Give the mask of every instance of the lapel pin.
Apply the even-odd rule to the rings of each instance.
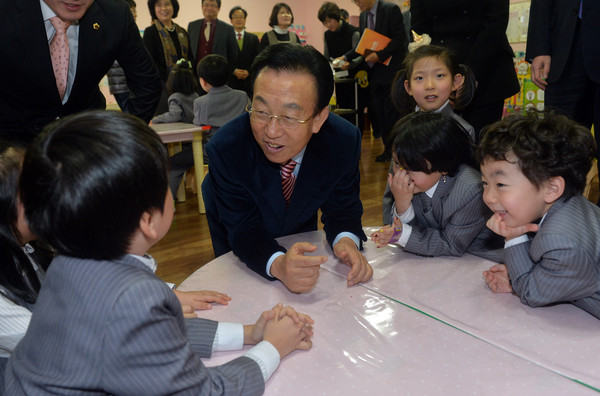
[[[100,29],[100,25],[98,23],[94,23],[93,25],[93,29],[95,30],[99,30]]]

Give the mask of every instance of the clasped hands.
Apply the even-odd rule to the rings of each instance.
[[[297,293],[307,292],[313,288],[317,281],[319,276],[320,265],[327,261],[327,256],[309,256],[304,254],[316,251],[317,247],[307,242],[297,242],[291,246],[287,253],[276,258],[271,267],[271,275],[278,279],[291,291]],[[373,271],[366,259],[358,250],[357,246],[350,238],[344,237],[339,240],[333,247],[333,252],[340,260],[351,268],[347,276],[347,282],[348,286],[367,281],[372,277]]]

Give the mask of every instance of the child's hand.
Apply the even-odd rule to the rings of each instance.
[[[388,182],[395,201],[396,209],[397,213],[400,214],[404,213],[410,207],[414,193],[415,187],[410,176],[406,170],[401,168],[393,174],[388,174]]]
[[[371,234],[370,238],[376,243],[378,248],[382,247],[390,243],[394,243],[398,241],[402,233],[402,224],[399,219],[394,219],[394,223],[392,226],[388,225],[383,227],[379,230]]]
[[[501,214],[495,213],[486,223],[487,227],[497,234],[502,236],[508,240],[521,236],[529,232],[537,232],[540,227],[536,224],[531,223],[516,227],[511,227],[506,224]]]
[[[278,350],[281,359],[296,349],[303,350],[309,350],[312,346],[312,342],[310,338],[313,334],[311,325],[305,322],[296,323],[292,317],[288,314],[290,309],[295,313],[291,307],[287,307],[279,310],[274,318],[268,321],[264,327],[264,340],[269,342]],[[275,310],[282,305],[279,303],[274,309]],[[281,316],[282,311],[287,314]],[[313,320],[306,316],[311,322]]]
[[[508,293],[512,292],[512,288],[506,266],[503,264],[496,264],[488,270],[483,272],[484,277],[486,282],[488,286],[493,292],[498,293]]]
[[[218,303],[224,305],[228,305],[228,302],[232,299],[228,295],[219,292],[207,290],[184,292],[177,290],[173,290],[182,306],[186,305],[191,307],[195,310],[208,310],[212,309],[212,303]]]
[[[198,316],[195,312],[194,308],[192,306],[188,305],[182,305],[182,310],[184,318],[197,318]]]
[[[293,308],[288,306],[285,307],[280,303],[270,310],[263,312],[255,324],[244,326],[245,336],[244,343],[253,345],[258,343],[263,340],[265,327],[268,322],[276,318],[281,319],[288,315],[294,322],[296,324],[304,326],[304,331],[307,336],[312,336],[312,325],[314,322],[312,318],[308,315],[296,312]]]

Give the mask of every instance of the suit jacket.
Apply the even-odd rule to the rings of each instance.
[[[462,165],[455,177],[447,177],[445,184],[441,179],[431,200],[432,208],[428,211],[424,210],[423,199],[424,193],[416,194],[413,198],[412,203],[415,214],[415,218],[409,223],[412,227],[412,232],[404,249],[409,252],[430,256],[461,256],[466,252],[487,258],[499,262],[501,258],[503,239],[487,228],[486,223],[492,214],[483,201],[482,197],[481,174],[470,166]]]
[[[580,21],[578,16],[580,0],[531,0],[530,15],[527,40],[526,59],[532,61],[537,55],[551,55],[551,62],[548,82],[553,83],[559,79],[565,69],[566,64],[574,60],[570,55],[578,20],[581,24],[581,38],[583,58],[586,72],[596,83],[600,83],[600,28],[600,5],[595,1],[584,1],[583,17]]]
[[[221,127],[244,112],[246,107],[250,105],[250,100],[244,91],[235,90],[225,85],[220,87],[213,87],[207,94],[195,99],[193,105],[193,110],[194,114],[193,121],[196,125],[208,125],[214,127]]]
[[[235,30],[234,32],[234,38],[236,40],[237,54],[235,61],[230,62],[230,65],[233,70],[238,69],[249,71],[253,62],[259,51],[259,41],[257,36],[246,31],[243,37],[242,47],[241,51],[237,45],[237,40],[235,37]],[[237,79],[233,74],[230,77],[228,85],[232,88],[245,91],[251,97],[252,86],[251,88],[251,76],[244,80]]]
[[[209,159],[210,171],[202,186],[207,213],[216,217],[218,224],[209,224],[213,243],[225,244],[245,263],[256,272],[270,279],[265,272],[267,261],[274,252],[287,250],[274,240],[278,237],[317,229],[317,211],[321,209],[324,228],[328,242],[332,244],[338,234],[345,231],[353,233],[363,240],[367,240],[361,226],[362,206],[359,195],[360,185],[358,163],[361,148],[360,131],[354,125],[331,113],[318,134],[313,134],[306,148],[289,206],[287,211],[282,193],[280,170],[280,165],[269,162],[253,136],[248,115],[244,114],[222,127],[208,143],[206,149]]]
[[[151,120],[160,95],[161,87],[156,68],[144,46],[128,6],[121,0],[95,0],[79,22],[79,44],[76,75],[68,101],[63,106],[57,89],[51,61],[48,42],[42,16],[39,0],[5,0],[0,3],[0,33],[7,44],[0,46],[0,56],[3,60],[0,67],[4,79],[0,87],[0,137],[29,141],[49,122],[59,117],[92,108],[105,108],[105,102],[98,85],[116,59],[124,70],[131,93],[129,102],[129,112],[147,121]]]
[[[407,52],[407,40],[403,23],[402,13],[397,5],[379,0],[376,13],[375,22],[375,31],[384,35],[392,40],[383,50],[376,52],[381,61],[385,61],[388,57],[392,57],[389,66],[385,66],[382,62],[377,62],[371,69],[369,84],[390,86],[394,78],[397,71],[402,68],[402,63]],[[367,18],[368,10],[360,13],[360,28],[361,36],[367,26]],[[347,59],[353,59],[359,55],[353,49],[345,54]]]
[[[440,45],[447,47],[456,53],[459,63],[465,63],[471,68],[478,82],[476,95],[472,103],[487,103],[500,101],[518,92],[520,88],[515,71],[513,59],[513,53],[505,33],[507,28],[509,13],[509,0],[412,0],[411,5],[411,28],[420,34],[426,33],[431,36],[433,44]]]
[[[218,54],[224,56],[230,64],[236,60],[238,48],[234,33],[233,26],[217,19],[215,30],[215,34],[212,51],[213,54]],[[189,36],[190,44],[190,48],[194,59],[198,62],[198,46],[200,38],[200,34],[205,34],[200,30],[205,19],[199,19],[189,23],[187,31]]]
[[[528,242],[515,245],[504,250],[505,261],[514,290],[524,304],[534,307],[560,302],[570,302],[600,319],[600,208],[578,194],[566,201],[556,202],[547,213],[537,233]]]
[[[16,395],[65,394],[132,394],[147,395],[170,394],[203,395],[227,393],[263,394],[264,382],[259,365],[250,358],[242,356],[222,366],[206,368],[192,348],[209,357],[216,330],[216,322],[199,319],[184,321],[179,301],[171,290],[145,265],[133,256],[126,256],[114,261],[97,261],[58,256],[52,263],[37,301],[27,333],[15,350],[6,368],[4,394]]]

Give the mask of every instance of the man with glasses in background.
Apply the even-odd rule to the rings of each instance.
[[[219,256],[231,250],[251,269],[270,280],[280,279],[290,291],[298,293],[310,291],[317,282],[320,265],[326,261],[327,257],[304,255],[317,250],[316,246],[306,242],[295,243],[287,250],[274,239],[279,237],[317,229],[317,215],[320,208],[327,239],[336,257],[351,268],[347,277],[348,286],[369,280],[373,270],[359,250],[366,237],[361,226],[362,206],[359,195],[360,185],[358,163],[361,149],[360,132],[357,127],[329,112],[328,104],[333,92],[333,77],[327,59],[313,48],[287,44],[271,45],[258,55],[252,67],[254,94],[251,108],[243,115],[222,127],[206,146],[210,164],[210,171],[202,187],[215,255]]]

